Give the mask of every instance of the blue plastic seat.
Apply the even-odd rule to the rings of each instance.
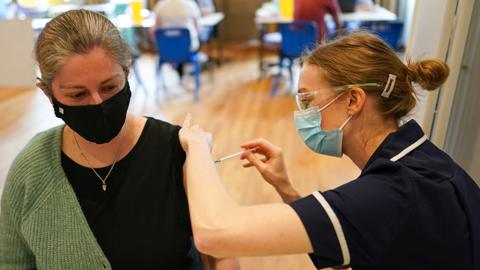
[[[317,39],[317,26],[316,22],[304,21],[295,21],[291,23],[284,23],[279,25],[280,32],[282,37],[281,39],[280,52],[280,60],[279,64],[280,68],[276,76],[272,85],[271,93],[272,97],[275,93],[279,83],[283,67],[288,67],[290,76],[290,80],[293,86],[293,76],[292,67],[295,60],[303,54],[306,50],[311,49],[316,45]]]
[[[399,47],[399,42],[400,38],[403,28],[403,22],[397,21],[366,21],[360,23],[360,28],[365,29],[372,33],[377,35],[387,43],[392,49],[397,50]]]
[[[193,65],[194,69],[195,82],[194,97],[195,102],[199,100],[200,81],[201,67],[199,57],[199,52],[191,52],[191,39],[189,31],[187,28],[160,28],[155,30],[156,44],[159,56],[156,72],[157,76],[160,73],[162,65],[166,63],[178,64],[181,63],[189,63]],[[165,89],[165,80],[163,80],[163,86]]]

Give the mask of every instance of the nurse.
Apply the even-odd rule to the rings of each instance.
[[[340,157],[345,153],[362,171],[357,179],[335,189],[303,196],[293,188],[285,168],[281,149],[262,139],[251,141],[242,145],[244,149],[256,148],[255,153],[245,152],[241,158],[248,160],[244,167],[255,166],[269,184],[274,186],[284,200],[285,204],[241,206],[232,200],[223,187],[210,155],[209,135],[196,125],[192,126],[188,115],[179,134],[181,143],[187,154],[184,183],[187,193],[195,243],[201,252],[217,257],[277,255],[281,254],[308,253],[317,268],[333,266],[350,266],[354,269],[480,269],[480,210],[480,191],[472,179],[446,154],[429,141],[419,125],[413,119],[401,125],[401,120],[414,108],[416,101],[413,82],[425,89],[434,91],[448,78],[449,68],[444,62],[436,60],[403,63],[383,41],[370,34],[356,33],[318,47],[304,58],[297,97],[298,109],[294,114],[297,131],[307,146],[316,153]]]

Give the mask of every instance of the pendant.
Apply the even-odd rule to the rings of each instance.
[[[102,184],[102,188],[104,192],[105,190],[106,192],[107,186],[106,184]]]

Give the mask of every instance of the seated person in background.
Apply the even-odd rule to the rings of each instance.
[[[156,22],[153,31],[158,28],[162,27],[166,28],[171,27],[181,27],[186,28],[189,30],[191,38],[191,51],[195,51],[199,50],[200,43],[199,42],[199,25],[198,20],[201,16],[200,8],[194,0],[162,0],[156,4],[153,11],[156,18]],[[183,64],[180,64],[176,67],[180,77],[183,77]]]
[[[200,9],[202,16],[213,15],[216,11],[216,6],[214,0],[196,0],[197,3]],[[216,26],[201,26],[199,32],[199,39],[201,44],[203,44],[208,43],[211,37],[217,35],[217,31]]]
[[[326,40],[328,36],[326,23],[324,17],[327,13],[331,14],[335,24],[335,30],[341,29],[340,17],[339,19],[340,9],[337,0],[295,0],[294,5],[294,20],[309,21],[315,21],[318,26],[318,41]]]
[[[355,5],[355,11],[369,11],[373,9],[374,9],[375,5],[374,1],[370,0],[356,0]]]
[[[215,13],[216,7],[215,9],[215,4],[213,0],[196,0],[197,3],[200,9],[202,15],[207,15]]]

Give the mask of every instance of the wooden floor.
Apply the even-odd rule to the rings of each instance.
[[[354,178],[360,173],[348,158],[338,159],[316,155],[304,146],[294,128],[292,112],[295,108],[293,95],[268,96],[272,79],[258,79],[258,68],[255,56],[240,48],[233,48],[225,53],[229,61],[213,72],[205,71],[202,80],[203,84],[200,102],[193,102],[191,92],[176,85],[176,75],[167,67],[165,71],[169,82],[168,90],[155,98],[153,89],[155,85],[154,72],[155,58],[151,56],[142,57],[139,62],[141,75],[149,89],[147,93],[135,87],[135,79],[130,80],[134,92],[130,108],[131,113],[150,116],[180,124],[187,112],[192,112],[193,121],[198,123],[206,130],[214,133],[213,158],[238,151],[240,143],[254,138],[263,137],[282,147],[285,153],[289,173],[297,188],[305,195],[317,190],[324,190],[333,188]],[[52,106],[39,90],[27,89],[0,89],[0,184],[1,189],[10,164],[16,155],[35,133],[62,123],[54,116]],[[240,160],[230,160],[217,166],[227,189],[237,202],[243,205],[274,202],[279,202],[280,198],[271,186],[265,183],[254,169],[242,169]],[[315,269],[306,255],[294,255],[290,256],[240,258],[242,269],[303,269]]]

